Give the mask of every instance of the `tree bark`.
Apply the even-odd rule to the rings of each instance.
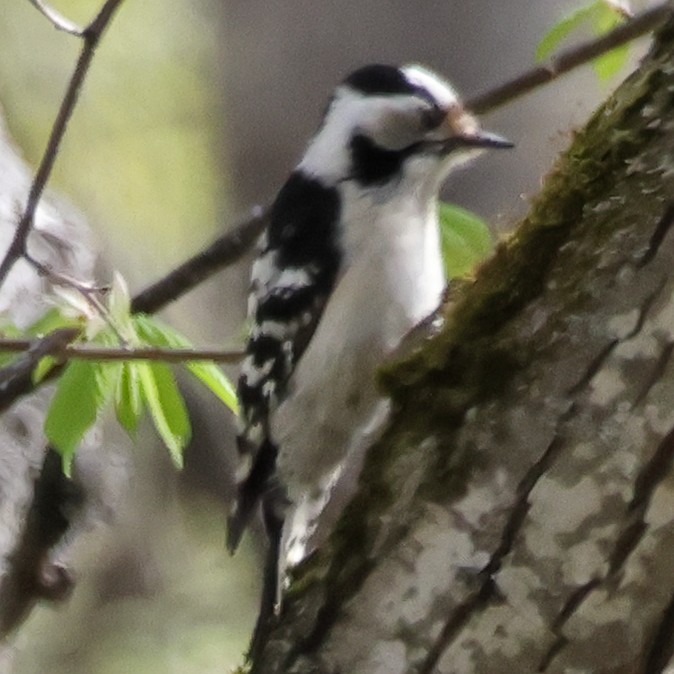
[[[529,672],[663,672],[674,654],[674,270],[674,39],[674,21],[663,27],[643,64],[594,115],[547,178],[527,217],[471,282],[454,289],[432,326],[382,371],[382,382],[395,407],[383,438],[368,453],[358,491],[327,544],[296,572],[283,617],[251,671],[259,673],[423,674]]]

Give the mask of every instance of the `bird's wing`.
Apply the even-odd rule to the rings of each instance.
[[[337,237],[341,203],[336,189],[327,187],[299,172],[295,172],[280,192],[272,208],[269,230],[262,236],[260,253],[253,266],[248,312],[252,327],[238,384],[241,418],[241,425],[237,440],[240,464],[237,474],[238,493],[228,524],[228,548],[234,550],[261,496],[269,490],[276,463],[277,448],[270,434],[270,417],[286,393],[286,386],[297,363],[314,333],[339,273],[341,259]]]

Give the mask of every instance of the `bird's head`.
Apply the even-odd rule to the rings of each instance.
[[[385,65],[369,65],[354,71],[336,89],[327,108],[322,125],[314,137],[300,166],[303,170],[327,182],[351,180],[364,187],[375,187],[397,182],[403,178],[438,185],[452,167],[463,163],[486,149],[512,147],[512,143],[497,135],[481,130],[476,118],[466,111],[451,85],[431,71],[416,65],[397,67]]]

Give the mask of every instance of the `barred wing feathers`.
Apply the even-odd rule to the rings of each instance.
[[[270,433],[270,419],[275,409],[286,394],[288,382],[316,328],[337,278],[341,260],[338,243],[338,222],[340,215],[340,200],[336,189],[324,185],[298,170],[294,172],[281,190],[272,208],[269,230],[262,235],[260,253],[253,266],[248,312],[252,327],[238,384],[241,415],[241,425],[237,440],[240,464],[237,474],[238,489],[236,501],[228,522],[228,548],[234,551],[260,499],[271,493],[278,449]]]

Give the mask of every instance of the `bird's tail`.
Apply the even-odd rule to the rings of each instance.
[[[275,468],[277,450],[274,444],[267,438],[260,447],[252,463],[251,469],[238,485],[237,496],[227,520],[227,548],[232,554],[236,551],[242,536],[262,497],[268,492],[270,480]]]
[[[234,554],[240,542],[242,536],[256,508],[258,501],[258,496],[250,492],[246,487],[246,483],[243,483],[239,488],[236,500],[227,518],[227,539],[226,543],[230,554]]]

